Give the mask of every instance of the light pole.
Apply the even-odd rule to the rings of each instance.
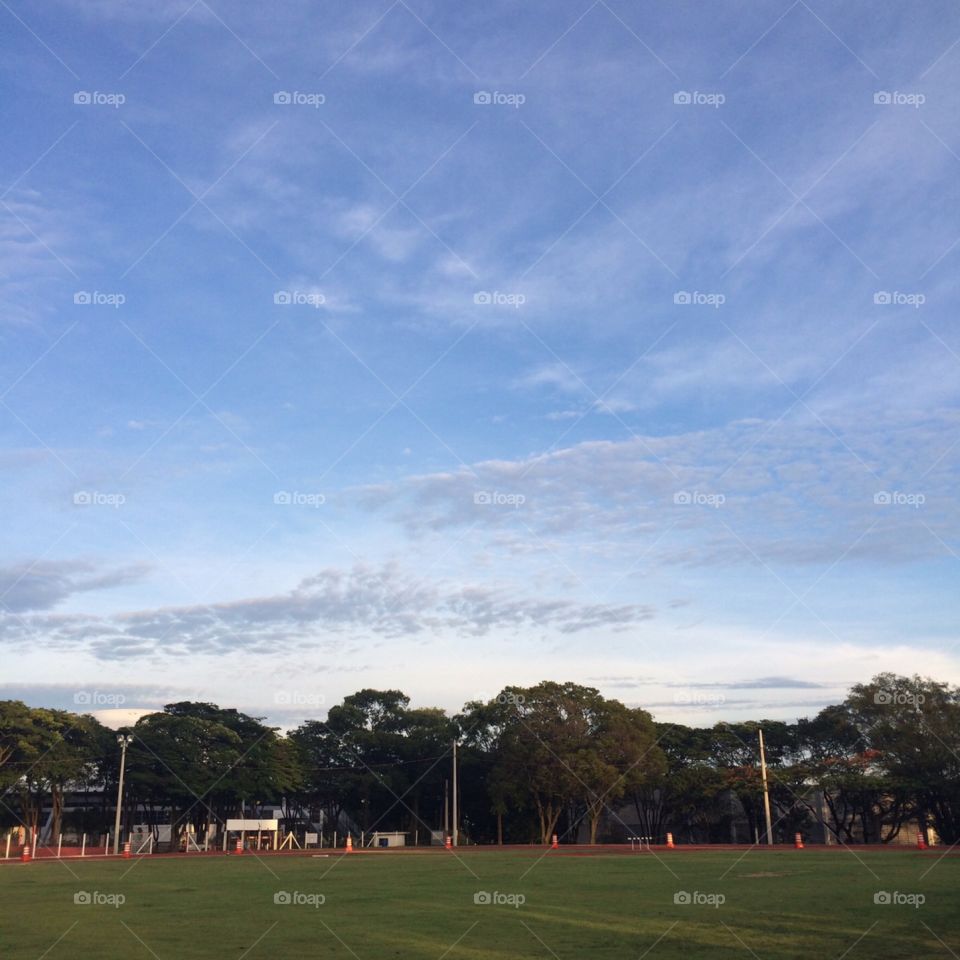
[[[121,758],[119,774],[115,824],[114,837],[114,855],[117,855],[119,851],[119,839],[121,820],[122,803],[124,779],[126,750],[133,737],[128,734],[118,734],[117,741],[121,746]]]
[[[453,742],[452,760],[452,846],[457,848],[459,839],[458,819],[459,821],[458,786],[457,755],[457,742],[455,738]]]
[[[767,775],[767,771],[764,744],[763,731],[760,727],[758,730],[762,780],[763,796],[767,842],[768,845],[772,845],[773,841],[771,819],[771,813]]]

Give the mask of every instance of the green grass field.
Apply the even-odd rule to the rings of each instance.
[[[332,856],[328,859],[231,857],[18,865],[0,867],[0,956],[5,960],[168,960],[325,957],[366,960],[393,958],[545,958],[607,960],[710,957],[801,958],[808,960],[950,957],[960,954],[959,859],[903,852],[862,853],[785,851],[675,852],[668,855],[534,856],[527,852]],[[878,891],[907,896],[922,895],[925,903],[874,903]],[[474,903],[480,892],[525,898],[525,902]],[[676,904],[674,895],[681,892],[709,902]],[[300,902],[274,903],[281,892]],[[74,903],[76,894],[102,902]]]

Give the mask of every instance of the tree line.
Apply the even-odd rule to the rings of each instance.
[[[851,688],[844,701],[796,722],[748,721],[700,727],[655,721],[650,714],[575,683],[543,682],[530,687],[508,686],[490,701],[471,701],[453,717],[438,708],[415,708],[401,691],[364,689],[330,708],[325,719],[312,719],[285,733],[237,710],[196,702],[172,703],[123,731],[133,735],[126,757],[124,824],[172,823],[177,836],[189,831],[200,840],[226,820],[270,806],[281,807],[288,828],[323,823],[327,831],[405,831],[423,841],[449,822],[452,743],[458,742],[458,827],[464,843],[548,842],[553,834],[595,842],[622,839],[634,831],[660,842],[668,830],[683,842],[719,842],[763,836],[765,828],[756,731],[763,727],[776,839],[784,840],[819,823],[839,843],[893,842],[906,824],[934,829],[943,843],[960,842],[960,688],[926,678],[883,674]],[[116,734],[90,716],[0,700],[0,826],[49,827],[49,834],[106,832],[112,826],[120,755]]]

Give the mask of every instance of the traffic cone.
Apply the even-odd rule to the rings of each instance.
[[[21,855],[21,863],[29,863],[31,860],[31,847],[28,845],[24,845]]]
[[[927,850],[927,845],[925,837],[925,830],[921,828],[918,832],[917,837],[917,850]]]
[[[353,853],[354,851],[352,839],[352,835],[348,834],[346,840],[346,853]]]
[[[559,849],[558,836],[555,832],[552,836],[551,849]]]
[[[666,832],[666,847],[669,849],[674,849],[675,845],[673,836],[672,832]]]
[[[122,856],[122,858],[127,859],[131,859],[131,843],[129,840],[124,842]]]
[[[452,843],[452,835],[447,835],[445,839],[445,844],[444,842],[445,849],[449,850],[453,850]]]
[[[235,850],[235,854],[239,856],[243,854],[243,838],[238,838],[236,842]]]
[[[804,846],[801,833],[797,832],[795,835],[795,849],[804,849]]]

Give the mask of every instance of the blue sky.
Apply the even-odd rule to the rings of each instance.
[[[37,703],[142,709],[185,697],[210,698],[289,725],[363,686],[400,687],[421,703],[453,708],[508,684],[572,678],[676,721],[807,715],[883,669],[960,681],[957,616],[960,339],[954,278],[960,256],[960,13],[954,4],[670,3],[436,4],[403,0],[341,5],[56,0],[42,6],[1,3],[4,149],[0,158],[0,421],[5,557],[0,579],[5,694]]]

